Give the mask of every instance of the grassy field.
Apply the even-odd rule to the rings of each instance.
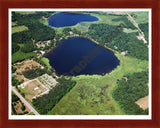
[[[42,57],[41,61],[49,68],[51,68],[51,65],[49,63],[49,59],[44,57]]]
[[[21,48],[20,47],[19,51],[18,51],[12,55],[12,63],[14,63],[14,62],[26,59],[29,59],[31,57],[36,56],[36,53],[32,52],[27,53],[21,52]],[[24,44],[17,44],[21,47],[23,47]]]
[[[149,19],[148,20],[149,16],[149,13],[147,12],[130,12],[130,14],[138,15],[136,16],[138,17],[134,17],[134,19],[138,24],[143,23],[147,23]]]
[[[28,30],[28,27],[27,27],[23,25],[23,26],[12,27],[12,34],[18,32],[25,31],[23,30]]]
[[[80,114],[87,115],[115,115],[121,115],[125,114],[120,109],[118,105],[112,98],[112,92],[115,86],[118,79],[122,79],[125,74],[136,72],[140,72],[144,70],[148,67],[148,61],[144,61],[129,57],[120,55],[121,54],[116,54],[120,61],[120,65],[114,70],[110,73],[105,75],[106,76],[94,75],[91,76],[87,75],[82,75],[74,77],[72,79],[77,81],[76,85],[67,95],[63,97],[59,103],[47,114],[52,115],[71,115],[69,114],[76,115],[82,115]]]

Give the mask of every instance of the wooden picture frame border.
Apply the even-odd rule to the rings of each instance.
[[[156,128],[160,127],[160,109],[159,111],[160,105],[160,73],[159,75],[160,69],[160,61],[159,54],[160,56],[159,48],[160,44],[159,39],[160,34],[158,30],[160,30],[160,18],[159,20],[160,12],[159,14],[160,2],[157,0],[136,0],[132,1],[126,0],[115,0],[109,1],[99,0],[78,0],[74,1],[68,0],[69,1],[59,0],[43,0],[39,1],[35,0],[30,1],[26,0],[16,0],[12,1],[8,0],[1,0],[0,3],[0,60],[0,86],[1,84],[0,91],[0,128],[26,128],[31,127],[36,128],[36,127],[40,128],[45,127],[49,128],[52,127],[58,128],[59,127],[63,128],[70,127],[77,127],[82,128],[87,127],[85,128],[95,127],[99,128],[100,127],[104,128],[109,127],[123,128],[126,127],[139,127],[146,128],[151,127]],[[9,61],[8,54],[8,49],[9,45],[8,44],[9,40],[8,35],[9,30],[8,25],[8,18],[9,8],[107,8],[151,8],[152,10],[152,119],[150,120],[9,120],[8,117],[8,59]]]

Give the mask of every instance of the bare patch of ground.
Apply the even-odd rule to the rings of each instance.
[[[149,96],[145,96],[147,97],[142,98],[137,101],[136,100],[136,104],[138,104],[141,108],[146,109],[149,107]]]

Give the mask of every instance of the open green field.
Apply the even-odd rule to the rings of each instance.
[[[144,61],[129,57],[120,55],[121,54],[116,54],[116,55],[120,61],[120,65],[114,70],[110,73],[105,75],[106,76],[96,75],[90,75],[92,76],[86,75],[82,75],[74,77],[72,79],[77,81],[77,83],[75,87],[65,96],[61,99],[61,101],[47,114],[54,115],[82,115],[80,114],[87,115],[121,115],[125,114],[120,109],[118,104],[113,100],[112,95],[112,91],[114,88],[118,79],[122,79],[125,75],[130,73],[139,72],[146,70],[148,66],[148,61]]]
[[[127,33],[131,33],[138,32],[138,30],[136,29],[132,30],[134,29],[131,29],[123,28],[123,32]]]
[[[25,53],[21,51],[21,46],[22,48],[24,44],[18,44],[20,47],[19,51],[18,51],[12,55],[12,63],[16,63],[14,62],[19,61],[26,59],[30,59],[28,58],[32,57],[36,56],[36,53],[33,52]]]
[[[23,25],[23,26],[12,27],[12,34],[18,32],[25,31],[23,30],[28,30],[28,27],[27,27]]]

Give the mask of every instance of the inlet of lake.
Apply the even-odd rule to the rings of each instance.
[[[48,19],[48,22],[50,26],[57,27],[57,28],[60,27],[73,26],[77,24],[77,23],[84,22],[89,22],[98,21],[98,18],[94,16],[92,16],[88,14],[71,13],[65,12],[60,12],[58,13],[57,13],[52,16]]]
[[[55,48],[44,57],[47,57],[48,58],[51,66],[55,69],[57,74],[60,75],[68,75],[72,76],[81,75],[92,75],[94,74],[103,75],[110,72],[118,66],[120,62],[114,54],[113,52],[103,47],[98,45],[92,41],[88,39],[80,37],[70,37],[70,38],[62,40],[61,40]]]

